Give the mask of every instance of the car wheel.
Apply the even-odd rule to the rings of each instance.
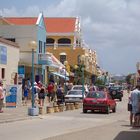
[[[117,112],[116,111],[116,105],[112,110],[113,113]]]
[[[87,110],[85,109],[83,109],[83,113],[87,113]]]
[[[106,114],[109,114],[110,112],[110,107],[108,106],[106,110]]]

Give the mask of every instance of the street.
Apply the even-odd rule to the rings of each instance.
[[[30,120],[18,121],[19,122],[6,123],[0,124],[0,139],[11,140],[33,140],[31,139],[38,140],[72,140],[70,139],[77,140],[87,140],[96,139],[101,140],[105,139],[110,140],[123,140],[125,139],[130,140],[135,139],[133,140],[138,140],[140,136],[140,132],[139,134],[140,129],[135,129],[129,126],[129,113],[127,110],[127,95],[125,92],[124,95],[122,102],[118,101],[117,102],[117,112],[115,113],[106,114],[102,113],[90,113],[83,114],[81,109],[76,110],[72,111],[65,111],[61,113],[58,113],[48,114],[35,119]]]

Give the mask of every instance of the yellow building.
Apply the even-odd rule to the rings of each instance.
[[[92,50],[85,47],[85,45],[82,40],[81,31],[80,21],[79,18],[74,17],[68,18],[62,18],[58,17],[60,18],[45,18],[45,21],[47,33],[47,37],[46,41],[47,51],[48,52],[52,53],[58,60],[64,64],[65,61],[67,61],[71,68],[71,71],[73,71],[75,65],[79,65],[81,62],[80,58],[82,54],[83,55],[85,56],[85,61],[84,63],[85,67],[85,71],[89,74],[86,74],[90,77],[92,75],[97,75],[97,70],[96,68],[97,64],[97,60],[96,51],[92,51]]]

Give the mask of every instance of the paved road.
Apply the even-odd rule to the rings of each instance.
[[[128,125],[126,125],[130,122],[123,120],[122,121],[118,121],[111,123],[105,125],[99,126],[94,127],[79,131],[70,133],[57,136],[45,139],[43,140],[140,140],[140,129],[133,129]]]
[[[136,136],[134,140],[136,140],[139,130],[140,129],[132,130],[132,128],[128,126],[129,122],[128,118],[129,116],[129,111],[128,113],[126,109],[127,99],[127,95],[123,100],[122,102],[117,102],[117,112],[115,113],[107,114],[95,113],[91,113],[83,114],[81,109],[72,111],[67,111],[60,113],[55,113],[48,115],[43,116],[38,119],[29,120],[17,122],[0,124],[0,139],[11,140],[33,140],[31,139],[38,140],[67,140],[71,139],[76,140],[83,140],[88,139],[86,140],[94,139],[103,140],[101,139],[114,140],[121,140],[120,137],[125,138],[126,134],[128,134],[127,138],[130,138],[129,134],[130,135],[134,135]]]

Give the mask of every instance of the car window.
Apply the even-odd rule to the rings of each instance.
[[[82,90],[82,87],[75,86],[74,88],[73,86],[73,90]]]
[[[121,90],[121,87],[112,87],[109,89],[114,90]]]
[[[104,92],[89,92],[86,97],[89,98],[105,98],[105,96]]]
[[[69,91],[68,95],[82,95],[82,92],[80,91]]]

